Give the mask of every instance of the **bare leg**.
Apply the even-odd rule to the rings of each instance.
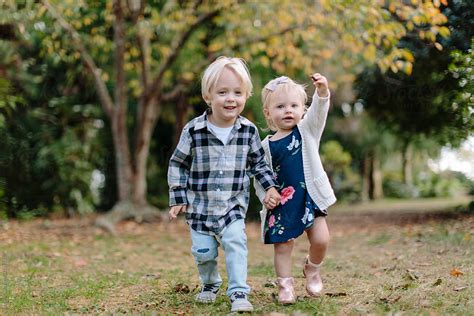
[[[322,262],[325,256],[328,245],[330,238],[328,229],[325,217],[316,217],[314,221],[313,226],[306,231],[310,243],[309,254],[309,260],[313,263],[318,264]]]
[[[274,244],[274,261],[275,269],[277,277],[291,277],[291,270],[292,264],[291,255],[293,248],[294,244],[293,240],[287,242]]]

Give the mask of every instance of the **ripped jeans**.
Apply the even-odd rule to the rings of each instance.
[[[238,219],[230,224],[218,237],[200,233],[190,229],[192,242],[192,253],[196,261],[202,284],[207,284],[222,285],[222,280],[218,271],[217,260],[219,243],[221,244],[225,254],[228,282],[227,295],[229,296],[236,291],[241,291],[249,294],[250,288],[247,283],[247,237],[245,231],[245,226],[244,219]]]

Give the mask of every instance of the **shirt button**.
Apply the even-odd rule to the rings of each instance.
[[[222,176],[223,172],[222,170],[218,172],[220,173],[218,174],[221,174]]]
[[[218,189],[215,191],[220,192],[221,191],[220,188],[216,188]]]

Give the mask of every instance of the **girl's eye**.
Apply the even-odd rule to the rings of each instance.
[[[224,95],[225,93],[225,91],[219,91],[218,94],[220,95]]]
[[[235,94],[240,96],[242,94],[241,91],[236,91]]]
[[[279,105],[277,105],[277,107],[278,109],[282,109],[283,107],[283,105],[281,104]]]
[[[298,107],[298,104],[292,104],[293,109],[294,108]]]

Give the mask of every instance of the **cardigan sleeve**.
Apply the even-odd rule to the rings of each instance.
[[[311,133],[319,143],[325,126],[329,108],[330,100],[330,94],[326,97],[323,98],[318,95],[316,90],[313,96],[312,102],[309,108],[300,124],[303,128],[308,129],[312,132]]]

